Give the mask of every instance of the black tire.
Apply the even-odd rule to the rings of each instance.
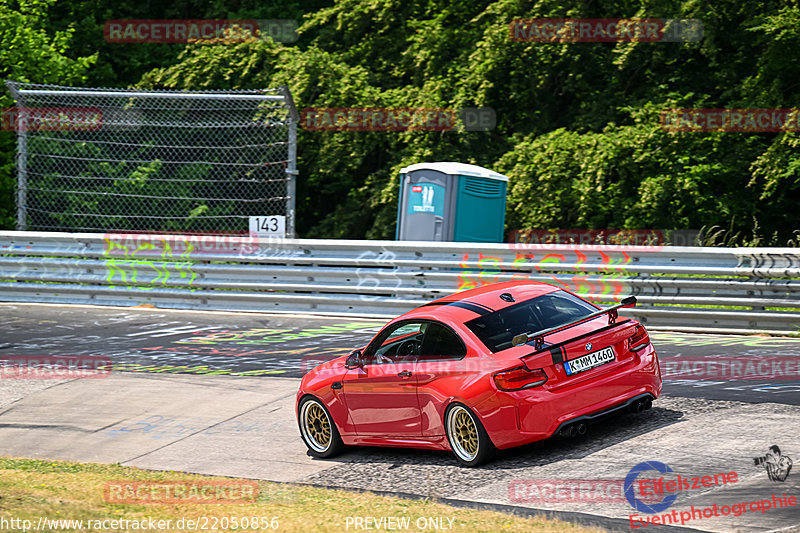
[[[454,455],[461,465],[468,467],[474,467],[483,464],[492,458],[496,450],[478,417],[465,405],[458,403],[452,403],[445,412],[444,422],[447,438]]]
[[[309,455],[318,458],[328,458],[340,454],[345,448],[337,428],[329,412],[322,402],[313,396],[307,396],[300,403],[298,407],[298,420],[301,436],[308,449]]]

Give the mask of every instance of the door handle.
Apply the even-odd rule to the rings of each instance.
[[[406,370],[405,370],[398,373],[398,377],[409,377],[413,374],[410,371]]]

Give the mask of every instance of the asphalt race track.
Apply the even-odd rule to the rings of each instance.
[[[764,466],[756,466],[753,458],[765,455],[771,445],[778,445],[784,455],[800,461],[800,338],[745,337],[652,332],[665,376],[664,395],[645,413],[624,415],[594,426],[584,438],[556,438],[502,453],[496,461],[480,469],[461,469],[447,453],[371,448],[352,450],[333,461],[314,460],[307,456],[296,427],[293,410],[298,377],[320,361],[336,357],[364,345],[382,325],[382,321],[335,317],[316,317],[10,304],[0,306],[0,452],[6,455],[119,463],[153,469],[176,470],[391,492],[565,513],[566,517],[620,531],[631,531],[630,514],[637,514],[620,489],[630,470],[643,461],[660,461],[685,478],[736,472],[738,481],[726,485],[681,491],[666,512],[736,505],[770,499],[770,508],[754,506],[743,513],[689,519],[683,527],[706,531],[800,531],[800,506],[778,505],[778,498],[800,496],[800,465],[782,481],[770,481]],[[95,357],[115,371],[94,376],[100,379],[41,379],[6,371],[15,360],[66,356]],[[558,492],[547,498],[544,488],[580,482],[615,488],[598,497],[573,498]],[[679,530],[651,525],[646,531]]]
[[[340,356],[366,344],[386,321],[351,318],[315,318],[286,315],[269,315],[106,308],[0,304],[0,356],[95,356],[108,358],[115,369],[133,372],[265,376],[298,378],[319,362]],[[782,360],[800,356],[800,339],[654,332],[652,338],[666,371],[670,362],[756,357]],[[794,365],[794,375],[778,376],[774,379],[721,380],[673,379],[664,390],[667,395],[717,400],[735,400],[751,402],[772,402],[800,405],[800,373]]]

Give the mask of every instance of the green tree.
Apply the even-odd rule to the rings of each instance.
[[[67,54],[75,31],[70,28],[56,32],[48,31],[49,12],[56,0],[20,0],[16,2],[0,0],[0,78],[25,82],[69,84],[82,83],[86,78],[88,69],[96,60],[96,54],[76,57]],[[14,199],[16,134],[12,131],[1,131],[0,136],[0,227],[13,228],[16,216]],[[14,102],[5,86],[0,93],[0,108],[6,109],[13,106]]]
[[[299,4],[258,3],[253,0],[191,1],[154,5],[98,0],[77,0],[56,4],[59,22],[41,26],[63,31],[68,23],[80,29],[71,46],[81,57],[99,51],[98,63],[87,71],[91,82],[182,89],[249,89],[289,85],[299,107],[491,107],[497,113],[498,127],[490,132],[323,132],[305,128],[299,134],[298,230],[307,237],[393,238],[399,168],[415,162],[452,160],[479,164],[511,175],[507,220],[508,227],[681,228],[719,225],[748,234],[756,222],[770,244],[782,244],[800,225],[800,162],[797,133],[674,133],[660,128],[660,111],[676,107],[800,107],[800,65],[792,59],[800,54],[800,8],[795,0],[740,1],[614,0],[600,3],[575,0],[338,0]],[[290,44],[256,41],[235,44],[111,45],[100,38],[103,21],[114,18],[200,18],[302,18],[299,41]],[[705,34],[698,42],[564,43],[522,42],[511,39],[508,24],[516,18],[596,18],[651,17],[701,20]]]

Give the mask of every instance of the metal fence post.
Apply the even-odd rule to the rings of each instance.
[[[289,134],[289,152],[287,170],[287,210],[286,238],[296,238],[296,227],[295,223],[296,205],[296,181],[298,173],[296,169],[297,128],[296,120],[290,119]]]
[[[27,217],[26,213],[27,199],[27,132],[25,128],[20,129],[18,126],[17,131],[17,187],[16,191],[17,211],[17,223],[16,227],[18,231],[23,231],[27,230]],[[24,100],[13,85],[8,84],[9,90],[19,109],[25,109],[25,105]],[[23,122],[18,115],[16,124]],[[27,124],[27,117],[23,117],[25,123]]]
[[[285,99],[285,102],[289,110],[289,132],[288,159],[286,171],[287,177],[286,238],[296,238],[296,182],[298,173],[297,168],[297,125],[299,121],[299,115],[290,92],[288,86],[281,86],[280,90]]]
[[[18,172],[17,189],[17,231],[23,231],[27,230],[27,215],[26,211],[27,201],[27,133],[23,130],[18,133],[18,144],[17,167]]]

